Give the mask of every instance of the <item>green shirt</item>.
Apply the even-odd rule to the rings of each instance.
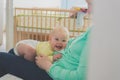
[[[65,50],[64,50],[62,54],[63,54],[62,58],[57,61],[54,63],[53,64],[50,69],[49,72],[48,72],[51,77],[55,80],[85,80],[86,76],[85,78],[86,74],[87,66],[87,58],[88,48],[87,43],[88,45],[87,41],[88,43],[88,34],[90,33],[90,29],[88,29],[85,33],[73,39],[70,39]]]

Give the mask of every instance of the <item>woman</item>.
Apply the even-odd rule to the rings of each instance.
[[[88,29],[84,34],[73,39],[70,39],[65,50],[63,51],[63,55],[61,59],[52,64],[48,59],[46,56],[42,56],[36,57],[35,63],[28,61],[18,56],[16,56],[12,54],[1,52],[0,53],[0,76],[2,76],[8,73],[12,74],[21,78],[25,80],[58,80],[85,80],[86,70],[87,65],[86,61],[87,61],[86,57],[87,57],[86,53],[87,49],[88,36],[90,32],[90,29]]]

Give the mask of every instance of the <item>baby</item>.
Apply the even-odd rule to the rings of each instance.
[[[48,56],[51,62],[53,62],[57,60],[62,57],[62,54],[59,52],[65,48],[69,38],[69,30],[68,32],[67,28],[59,26],[57,27],[55,27],[52,31],[49,36],[49,40],[44,42],[41,42],[33,40],[23,40],[17,43],[15,48],[14,49],[15,54],[21,56],[22,56],[26,59],[30,61],[34,61],[36,55],[39,56]]]

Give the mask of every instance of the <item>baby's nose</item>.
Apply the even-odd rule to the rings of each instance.
[[[62,45],[62,42],[60,41],[58,41],[58,44]]]

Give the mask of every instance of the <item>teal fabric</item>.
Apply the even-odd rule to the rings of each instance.
[[[66,48],[63,52],[62,54],[63,54],[62,58],[54,63],[51,67],[48,73],[49,73],[50,76],[55,80],[85,80],[86,76],[85,78],[86,74],[87,66],[87,62],[88,50],[89,52],[88,47],[88,41],[91,28],[89,28],[86,32],[79,36],[73,39],[70,39]]]

